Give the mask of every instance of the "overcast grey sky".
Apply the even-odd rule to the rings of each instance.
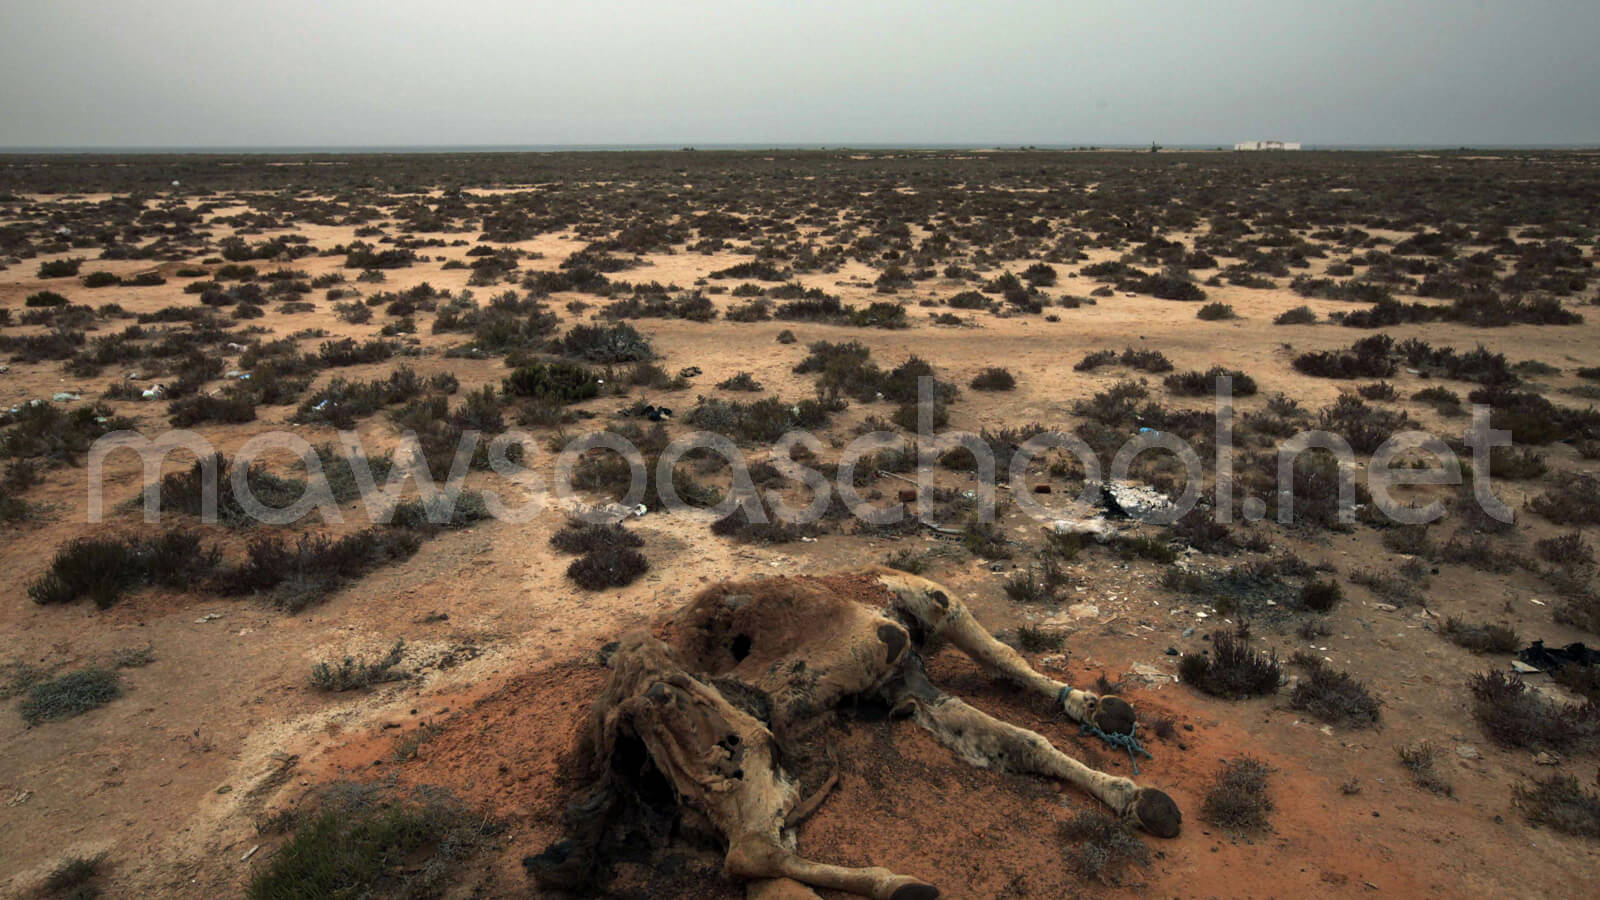
[[[1056,2],[764,2],[590,2],[346,0],[0,0],[0,146],[323,146],[710,143],[1213,144],[1265,137],[1324,144],[1600,144],[1600,3],[1595,0],[1060,0]]]

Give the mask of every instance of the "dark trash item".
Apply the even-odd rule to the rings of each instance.
[[[1536,640],[1528,647],[1522,650],[1517,656],[1520,661],[1546,672],[1557,670],[1566,665],[1592,666],[1600,663],[1600,650],[1591,649],[1581,642],[1574,642],[1561,649],[1546,648],[1541,640]]]

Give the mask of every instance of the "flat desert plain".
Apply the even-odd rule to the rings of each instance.
[[[1593,550],[1600,513],[1600,319],[1595,272],[1600,158],[1592,154],[818,152],[0,157],[0,697],[0,891],[9,896],[544,896],[522,862],[563,837],[577,739],[607,677],[601,648],[726,578],[810,578],[887,564],[942,582],[1044,675],[1134,704],[1144,747],[1136,780],[1169,792],[1185,814],[1177,839],[1125,832],[1092,797],[1044,778],[969,766],[912,721],[843,707],[819,721],[838,780],[794,836],[807,859],[914,874],[951,897],[1581,896],[1600,878],[1600,668],[1580,660],[1513,671],[1520,649],[1600,642]],[[716,509],[748,474],[762,497],[802,504],[816,495],[772,465],[789,430],[818,439],[798,460],[881,509],[899,508],[936,433],[969,433],[1008,469],[1016,447],[1040,433],[1076,436],[1091,459],[1050,448],[991,494],[971,451],[929,452],[922,515],[877,525],[847,514],[766,530]],[[658,826],[607,863],[596,891],[616,897],[744,897],[717,844],[657,803]],[[946,689],[1110,775],[1132,776],[1131,761],[1037,697],[990,678],[957,650],[927,648],[927,670]],[[1131,438],[1176,437],[1199,461],[1194,470],[1169,448],[1140,452],[1115,487],[1195,504],[1176,523],[1110,515],[1097,537],[1061,533],[1103,513],[1083,497]],[[598,432],[626,438],[653,465],[671,441],[702,431],[724,436],[740,460],[691,451],[672,470],[681,504],[661,504],[654,465],[640,501],[615,453],[571,445]],[[414,479],[393,499],[359,495],[347,444],[373,468],[448,476],[463,438],[498,439],[462,454],[453,516],[433,522]],[[640,543],[637,558],[601,547],[586,570],[551,543],[577,512],[609,510]],[[1403,449],[1387,468],[1435,481],[1389,491],[1408,510],[1436,504],[1431,522],[1403,524],[1372,494],[1373,454],[1401,431],[1433,435],[1435,450]],[[1312,449],[1278,483],[1278,447],[1314,428],[1347,442],[1355,498],[1340,517],[1338,459]],[[289,521],[260,521],[227,486],[234,469],[268,506],[288,507],[309,490],[328,500]],[[182,442],[164,460],[106,447],[132,433]],[[1231,450],[1218,454],[1218,374],[1231,377]],[[1477,457],[1467,437],[1478,415],[1511,442]],[[218,515],[204,517],[202,461],[222,462]],[[146,522],[143,488],[160,480],[160,521]],[[903,439],[862,456],[857,438],[877,431]]]

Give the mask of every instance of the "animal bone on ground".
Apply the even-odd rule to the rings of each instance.
[[[700,817],[726,848],[725,871],[747,881],[749,898],[815,898],[812,887],[839,890],[881,900],[922,900],[939,896],[935,886],[880,868],[851,868],[804,860],[794,853],[793,827],[819,804],[826,787],[802,801],[795,779],[783,766],[833,707],[873,701],[908,716],[971,764],[1062,779],[1099,798],[1127,821],[1161,837],[1178,835],[1181,813],[1167,794],[1091,768],[1059,751],[1040,735],[989,716],[930,683],[922,659],[948,641],[994,675],[1061,703],[1067,716],[1110,733],[1131,733],[1135,714],[1125,701],[1077,690],[1043,676],[976,622],[961,601],[935,581],[878,566],[849,576],[731,581],[712,586],[651,629],[632,632],[607,648],[612,676],[593,706],[576,757],[585,786],[567,806],[568,837],[524,863],[543,889],[584,889],[605,876],[601,845],[611,824],[643,790],[634,780],[645,769],[664,777],[684,817]]]

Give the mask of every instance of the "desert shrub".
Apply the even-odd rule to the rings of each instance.
[[[1239,318],[1236,312],[1229,304],[1218,302],[1212,302],[1201,307],[1197,312],[1197,318],[1204,321],[1210,321],[1227,320]]]
[[[1170,564],[1176,560],[1177,554],[1166,541],[1144,536],[1136,536],[1118,535],[1111,540],[1110,547],[1123,560],[1141,559],[1163,564]]]
[[[753,260],[736,264],[730,267],[712,272],[708,277],[715,279],[724,279],[733,278],[780,282],[787,280],[791,273],[763,260]]]
[[[1088,354],[1073,367],[1075,371],[1084,372],[1091,371],[1104,366],[1116,364],[1118,357],[1114,350],[1093,351]]]
[[[338,316],[343,322],[348,322],[352,325],[365,325],[373,319],[373,308],[357,301],[350,301],[350,303],[333,303],[333,314]]]
[[[48,402],[35,402],[19,406],[14,412],[0,411],[0,452],[0,458],[45,460],[53,462],[70,463],[89,450],[95,440],[114,431],[134,428],[135,423],[131,420],[114,414],[110,407],[100,404],[85,405],[67,409]]]
[[[1150,350],[1136,350],[1130,347],[1125,349],[1117,361],[1122,365],[1151,374],[1160,374],[1172,371],[1175,367],[1165,355],[1158,351]]]
[[[1053,286],[1057,281],[1057,274],[1053,266],[1043,262],[1038,262],[1030,265],[1022,273],[1022,279],[1030,284],[1043,287]]]
[[[653,359],[655,355],[649,340],[630,325],[622,321],[609,325],[574,325],[564,337],[555,342],[555,349],[564,355],[580,358],[591,362],[612,363],[641,361]]]
[[[487,519],[490,515],[485,499],[479,492],[467,490],[447,490],[435,494],[429,499],[415,499],[398,503],[391,510],[389,520],[391,526],[426,534],[443,529],[463,528],[473,523]]]
[[[1413,423],[1405,413],[1369,406],[1353,394],[1341,394],[1336,402],[1320,411],[1317,418],[1317,428],[1342,436],[1358,453],[1371,454],[1396,433],[1408,429]]]
[[[1578,473],[1530,501],[1529,505],[1532,510],[1555,524],[1573,526],[1600,525],[1600,478],[1586,473]]]
[[[791,330],[787,329],[782,329],[776,337],[776,341],[781,344],[792,344],[797,342],[797,338]]]
[[[1272,770],[1263,762],[1246,755],[1224,763],[1223,768],[1217,773],[1202,802],[1201,817],[1209,823],[1233,832],[1252,833],[1264,831],[1269,827],[1268,818],[1274,807],[1268,789],[1268,776]]]
[[[1241,371],[1228,369],[1218,366],[1203,373],[1196,371],[1168,375],[1163,382],[1168,391],[1179,396],[1199,397],[1212,395],[1217,389],[1217,379],[1223,377],[1232,378],[1232,395],[1237,397],[1254,396],[1257,392],[1257,386],[1252,377]]]
[[[80,267],[84,261],[82,258],[67,258],[41,262],[38,268],[37,277],[43,278],[74,277],[78,275]]]
[[[1371,401],[1394,401],[1397,397],[1397,393],[1393,385],[1385,381],[1381,381],[1359,386],[1356,391],[1363,399]]]
[[[1081,811],[1059,828],[1062,843],[1073,845],[1066,851],[1067,861],[1077,875],[1108,886],[1120,885],[1123,873],[1131,866],[1147,867],[1150,859],[1150,850],[1127,824],[1101,810]]]
[[[393,647],[382,657],[373,661],[346,656],[340,663],[320,662],[313,666],[309,679],[312,687],[325,692],[343,692],[361,689],[377,684],[403,680],[409,677],[407,673],[394,669],[403,660],[404,640],[397,640]]]
[[[220,556],[215,548],[203,549],[199,537],[175,527],[154,538],[77,538],[58,549],[47,573],[28,585],[28,595],[39,605],[65,604],[86,597],[102,609],[109,608],[125,593],[152,583],[174,588],[185,588],[207,575],[218,563]]]
[[[250,422],[256,420],[256,399],[253,393],[241,387],[231,386],[216,394],[210,395],[197,394],[170,401],[168,409],[170,420],[175,427],[186,428],[204,423],[235,424]]]
[[[1592,564],[1595,560],[1592,549],[1583,539],[1581,532],[1574,532],[1570,534],[1540,540],[1535,542],[1535,552],[1546,561],[1560,565],[1570,566]]]
[[[369,245],[359,242],[355,242],[348,246],[344,264],[344,268],[357,268],[365,270],[377,270],[409,267],[417,259],[413,250],[403,248],[376,250]]]
[[[741,441],[755,443],[772,443],[791,430],[817,428],[826,423],[832,414],[843,407],[842,403],[808,399],[791,404],[773,396],[746,403],[703,397],[685,417],[686,423]]]
[[[974,390],[989,391],[1005,391],[1014,390],[1016,383],[1016,379],[1007,369],[999,367],[988,367],[981,372],[971,381],[970,385]]]
[[[1506,625],[1490,623],[1470,623],[1454,617],[1448,617],[1440,633],[1453,643],[1476,653],[1487,653],[1506,654],[1515,653],[1522,645],[1521,638],[1514,629]]]
[[[949,298],[946,302],[951,308],[975,310],[987,308],[991,302],[989,298],[978,291],[968,290],[959,293]]]
[[[1487,736],[1500,746],[1562,752],[1585,751],[1600,747],[1600,706],[1591,700],[1576,706],[1560,703],[1528,689],[1520,675],[1492,671],[1472,677],[1469,686],[1473,699],[1473,712]]]
[[[1399,574],[1385,573],[1374,568],[1359,568],[1351,571],[1349,578],[1352,583],[1368,588],[1377,596],[1396,606],[1426,605],[1424,596],[1411,580]]]
[[[1554,774],[1545,778],[1535,780],[1531,787],[1519,785],[1514,788],[1517,804],[1530,824],[1551,828],[1566,834],[1600,840],[1600,793],[1584,791],[1577,778],[1570,775]]]
[[[1066,635],[1061,631],[1030,625],[1024,625],[1017,629],[1016,638],[1019,648],[1026,652],[1037,653],[1062,650]]]
[[[724,317],[727,321],[736,322],[753,322],[766,321],[772,318],[772,303],[764,298],[755,298],[744,303],[731,306],[724,312]]]
[[[718,389],[742,392],[761,392],[765,388],[750,373],[742,371],[717,384]]]
[[[962,531],[961,542],[964,548],[973,555],[992,560],[1003,560],[1012,558],[1010,542],[1005,536],[1004,530],[992,522],[987,522],[974,519],[967,522]]]
[[[1397,752],[1402,765],[1410,772],[1414,783],[1420,787],[1433,793],[1445,796],[1453,796],[1453,787],[1445,776],[1437,770],[1436,764],[1441,754],[1438,748],[1427,740],[1415,745],[1397,747]]]
[[[106,271],[95,271],[81,278],[81,283],[88,288],[97,288],[118,285],[122,284],[122,279],[113,273]]]
[[[598,396],[601,385],[595,373],[586,366],[557,361],[548,363],[532,363],[516,369],[504,380],[503,389],[507,395],[529,398],[552,404],[567,405]]]
[[[216,514],[219,521],[237,529],[257,524],[235,492],[231,475],[232,461],[219,452],[209,459],[198,460],[187,470],[165,476],[160,484],[160,508],[163,513],[176,513],[198,517],[205,515],[206,473],[208,467],[216,472]],[[245,480],[257,502],[271,509],[282,509],[291,505],[303,495],[306,487],[303,481],[276,476],[257,463],[245,475]]]
[[[884,561],[884,565],[894,569],[912,574],[921,574],[927,570],[930,562],[927,554],[919,553],[913,550],[903,548],[893,553]]]
[[[1493,476],[1510,480],[1530,480],[1540,478],[1549,471],[1544,455],[1530,448],[1516,448],[1504,446],[1491,447],[1489,463]]]
[[[323,344],[319,347],[318,358],[323,365],[329,367],[340,367],[385,361],[393,355],[398,345],[391,341],[371,340],[358,344],[352,337]]]
[[[1249,647],[1249,629],[1242,624],[1233,630],[1222,629],[1212,633],[1212,655],[1184,653],[1180,660],[1179,671],[1181,679],[1206,694],[1229,699],[1238,699],[1275,693],[1279,688],[1282,672],[1275,652],[1264,654]]]
[[[645,557],[634,549],[613,546],[592,551],[573,561],[567,569],[567,576],[585,590],[599,590],[629,585],[649,570],[649,564]]]
[[[620,522],[608,525],[569,520],[564,527],[553,535],[550,542],[553,547],[562,552],[577,554],[583,554],[610,549],[638,548],[643,546],[643,538],[626,530]]]
[[[1317,314],[1307,306],[1302,305],[1285,311],[1274,318],[1274,324],[1281,325],[1315,324],[1318,320]]]
[[[337,539],[304,534],[291,543],[279,534],[263,536],[249,543],[243,563],[220,570],[213,583],[222,594],[234,595],[265,591],[276,606],[293,614],[323,602],[348,580],[354,580],[381,566],[409,558],[420,548],[421,538],[409,529],[374,526]]]
[[[1427,525],[1401,525],[1383,530],[1379,541],[1385,549],[1398,554],[1415,556],[1426,559],[1435,559],[1438,554],[1438,549],[1429,534]]]
[[[1395,373],[1397,366],[1390,356],[1393,349],[1393,340],[1386,335],[1379,334],[1357,341],[1346,351],[1321,351],[1302,354],[1293,361],[1293,367],[1304,374],[1320,377],[1340,379],[1371,378],[1387,378]]]
[[[1348,674],[1331,668],[1321,658],[1299,651],[1291,661],[1306,670],[1305,676],[1295,685],[1290,698],[1290,707],[1309,714],[1331,725],[1356,728],[1375,726],[1380,718],[1380,702],[1367,691],[1363,684]]]
[[[1333,579],[1309,581],[1303,587],[1300,594],[1301,605],[1305,608],[1320,613],[1330,612],[1343,598],[1343,591],[1339,584]]]
[[[26,308],[54,308],[68,305],[68,298],[56,292],[45,290],[28,295],[25,299],[24,304]]]
[[[1503,549],[1504,543],[1487,535],[1458,533],[1441,547],[1439,555],[1441,560],[1453,563],[1462,563],[1483,571],[1505,574],[1527,565],[1525,558],[1514,552]]]
[[[72,856],[57,864],[47,876],[41,886],[43,892],[46,896],[67,897],[71,900],[92,900],[101,894],[94,882],[100,873],[105,861],[105,854],[101,853],[91,857]]]
[[[111,669],[91,668],[74,672],[35,684],[30,688],[19,709],[24,722],[31,726],[74,717],[105,705],[122,695],[120,677]]]
[[[399,897],[414,898],[444,896],[461,881],[460,869],[474,853],[487,849],[504,828],[482,813],[469,811],[438,789],[419,789],[410,796],[390,796],[377,785],[335,785],[316,803],[272,819],[272,831],[292,829],[293,833],[252,877],[245,894],[251,900],[287,900],[306,897]]]

